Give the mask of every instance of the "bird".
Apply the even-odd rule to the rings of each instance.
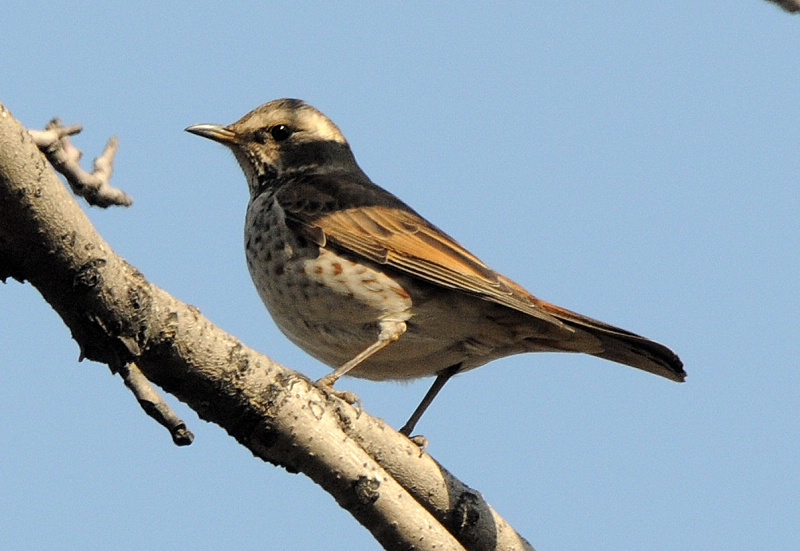
[[[333,385],[343,374],[372,380],[406,380],[435,375],[434,382],[400,432],[409,436],[426,409],[451,377],[503,357],[528,352],[580,352],[646,371],[677,382],[686,380],[682,360],[669,348],[639,335],[541,300],[518,284],[495,271],[397,197],[373,182],[358,164],[347,140],[333,121],[303,100],[286,98],[266,102],[230,125],[195,124],[185,130],[229,147],[247,179],[249,194],[244,231],[246,262],[256,290],[279,329],[296,345],[334,370],[315,383],[333,392]]]

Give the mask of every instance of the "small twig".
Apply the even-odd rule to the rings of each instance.
[[[81,125],[64,126],[57,117],[47,125],[45,130],[28,130],[38,147],[57,171],[65,176],[74,193],[84,198],[89,204],[105,208],[112,205],[130,206],[134,200],[122,190],[112,187],[109,183],[113,168],[113,158],[118,146],[118,139],[112,135],[100,156],[95,159],[93,170],[90,174],[78,165],[83,153],[71,143],[69,136],[79,133],[82,129]]]
[[[183,446],[191,444],[194,438],[193,434],[153,387],[137,366],[133,363],[128,363],[118,370],[126,385],[133,393],[143,410],[160,424],[168,429],[175,444],[179,446]]]

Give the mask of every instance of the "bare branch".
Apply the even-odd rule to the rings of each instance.
[[[204,419],[218,424],[257,457],[293,472],[302,472],[334,496],[386,549],[532,549],[478,494],[456,479],[413,443],[386,424],[317,387],[304,376],[280,366],[213,325],[197,309],[182,303],[145,279],[141,273],[115,254],[100,236],[38,152],[27,133],[0,104],[0,236],[0,275],[31,282],[65,322],[81,349],[81,356],[126,371],[129,382],[141,375],[188,404]],[[136,384],[137,392],[147,395],[147,385]]]
[[[130,362],[118,370],[126,385],[133,393],[141,407],[147,414],[169,430],[174,443],[179,446],[191,445],[195,436],[187,427],[184,421],[179,418],[141,372],[134,362]]]
[[[28,130],[38,147],[45,155],[55,170],[64,175],[75,194],[84,198],[89,204],[106,208],[113,205],[130,206],[134,200],[123,191],[109,185],[113,169],[113,159],[118,147],[118,141],[115,135],[111,137],[100,156],[95,159],[93,171],[89,174],[81,168],[79,162],[82,156],[81,151],[72,144],[69,136],[79,133],[82,129],[82,125],[63,126],[59,119],[55,118],[49,122],[44,131]]]

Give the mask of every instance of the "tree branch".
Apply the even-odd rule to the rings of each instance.
[[[83,153],[71,143],[69,136],[79,133],[82,129],[82,125],[63,126],[59,118],[53,118],[44,131],[30,130],[30,134],[36,144],[56,170],[65,176],[74,193],[82,197],[91,205],[105,207],[114,205],[130,206],[134,200],[123,191],[109,185],[110,179],[113,169],[113,159],[118,146],[118,139],[112,135],[100,156],[95,159],[93,171],[89,174],[80,167],[79,162]]]
[[[181,302],[147,281],[139,271],[116,255],[100,236],[49,167],[26,130],[0,104],[0,280],[9,277],[32,283],[61,317],[80,346],[81,357],[107,364],[115,372],[122,372],[141,392],[148,393],[144,377],[189,405],[203,419],[219,424],[257,457],[293,472],[302,472],[324,488],[388,549],[532,549],[477,493],[453,477],[412,442],[383,423],[317,387],[304,376],[276,364],[212,324],[197,309]],[[168,415],[161,417],[175,436],[183,422]]]
[[[169,430],[174,443],[179,446],[189,445],[193,442],[194,436],[183,421],[174,412],[166,402],[153,387],[135,363],[131,362],[122,367],[119,372],[125,384],[132,392],[143,410],[160,424]]]

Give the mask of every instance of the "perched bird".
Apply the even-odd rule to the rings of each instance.
[[[634,367],[680,382],[686,377],[681,360],[669,348],[635,334],[542,301],[491,268],[395,196],[373,183],[358,165],[346,140],[335,124],[315,108],[298,99],[279,99],[262,105],[230,125],[197,124],[185,130],[229,146],[246,176],[250,194],[244,229],[247,264],[256,289],[278,327],[293,343],[336,370],[317,382],[328,389],[344,374],[373,380],[406,379],[436,375],[435,382],[401,431],[408,436],[429,404],[450,377],[504,356],[527,352],[581,352]]]

